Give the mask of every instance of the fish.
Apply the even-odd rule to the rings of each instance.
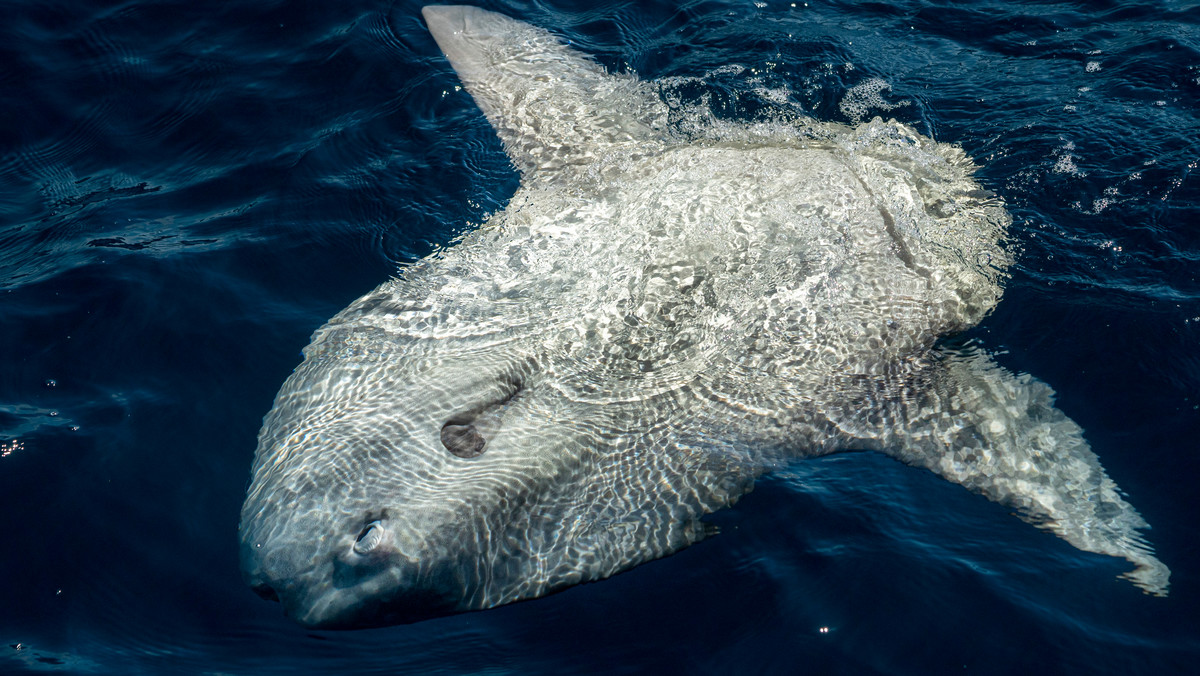
[[[763,474],[809,458],[849,451],[877,452],[964,486],[1084,551],[1122,558],[1133,565],[1123,576],[1148,594],[1167,595],[1169,571],[1140,532],[1149,527],[1102,467],[1077,424],[1055,407],[1052,387],[1031,376],[1008,371],[978,344],[953,338],[980,322],[999,303],[1013,258],[1007,243],[1011,220],[1002,199],[976,182],[977,165],[960,147],[928,138],[895,119],[842,124],[803,117],[683,125],[679,105],[664,100],[662,84],[611,71],[540,27],[470,6],[428,6],[422,17],[459,80],[498,135],[521,181],[506,207],[446,248],[418,260],[318,328],[263,422],[239,526],[241,569],[249,586],[306,628],[347,629],[398,624],[533,599],[666,556],[714,534],[705,516],[734,504]]]

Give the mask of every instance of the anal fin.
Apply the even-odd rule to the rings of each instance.
[[[917,398],[898,403],[893,426],[882,450],[909,464],[924,467],[987,498],[1013,508],[1021,518],[1054,533],[1081,550],[1125,558],[1136,567],[1122,576],[1149,594],[1166,596],[1171,574],[1139,531],[1149,527],[1108,475],[1082,435],[1082,429],[1053,405],[1053,389],[1029,375],[1013,375],[981,351],[947,354]]]

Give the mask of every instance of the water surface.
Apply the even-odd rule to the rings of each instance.
[[[1189,673],[1200,656],[1200,611],[1196,440],[1200,433],[1200,7],[1188,3],[894,2],[488,3],[486,7],[553,30],[612,69],[672,80],[679,105],[704,105],[718,119],[754,121],[786,108],[832,122],[892,116],[939,140],[957,143],[982,165],[978,180],[1008,202],[1016,263],[1000,306],[968,335],[1014,371],[1032,373],[1058,390],[1057,405],[1078,422],[1110,474],[1154,528],[1148,535],[1173,573],[1170,597],[1152,599],[1117,577],[1126,562],[1082,552],[957,486],[875,454],[848,454],[795,464],[713,519],[723,533],[677,555],[542,600],[406,626],[352,633],[305,632],[243,586],[237,567],[237,520],[261,419],[313,330],[356,297],[502,208],[518,182],[497,140],[424,29],[417,3],[8,2],[0,30],[0,514],[5,549],[0,561],[0,671],[91,673],[882,673]]]

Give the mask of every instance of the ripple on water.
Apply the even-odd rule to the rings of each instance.
[[[419,625],[355,634],[309,634],[242,587],[232,535],[259,419],[313,327],[403,264],[445,245],[504,206],[517,181],[489,127],[452,81],[413,4],[128,2],[109,5],[9,2],[0,31],[0,96],[10,121],[0,132],[0,343],[9,357],[0,386],[0,476],[11,556],[6,558],[5,645],[0,663],[20,671],[258,673],[306,668],[330,672],[467,671],[561,672],[597,665],[615,671],[787,671],[799,654],[814,673],[1036,669],[1047,662],[1094,673],[1165,672],[1194,661],[1194,599],[1184,584],[1169,602],[1151,607],[1113,581],[1113,563],[1077,552],[960,489],[876,455],[846,455],[795,466],[716,519],[721,536],[633,573],[531,603]],[[1016,217],[1012,242],[1021,252],[1004,300],[979,331],[1010,350],[1007,364],[1054,378],[1061,406],[1090,419],[1087,434],[1156,527],[1155,540],[1184,572],[1189,564],[1189,454],[1195,434],[1200,333],[1198,147],[1200,76],[1196,9],[1189,6],[1025,4],[650,2],[500,8],[571,37],[611,68],[679,78],[662,87],[684,133],[798,113],[843,123],[853,118],[839,107],[855,86],[872,86],[886,103],[858,114],[896,118],[981,160],[980,183],[1001,194]]]

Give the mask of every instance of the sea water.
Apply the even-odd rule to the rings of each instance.
[[[958,144],[982,166],[977,179],[1007,202],[1015,264],[999,307],[959,341],[979,343],[1011,371],[1032,373],[1058,390],[1057,406],[1078,422],[1109,473],[1154,528],[1146,534],[1173,573],[1170,597],[1154,599],[1118,578],[1125,561],[1081,552],[958,486],[873,453],[846,454],[795,464],[766,479],[734,508],[710,517],[720,534],[677,555],[540,600],[410,625],[359,632],[306,632],[244,586],[237,566],[237,521],[261,419],[313,330],[356,297],[473,228],[506,204],[518,182],[496,137],[437,49],[414,2],[37,2],[0,0],[0,652],[0,673],[883,673],[1191,673],[1200,658],[1200,548],[1197,544],[1200,401],[1200,9],[1195,3],[937,2],[506,2],[483,6],[552,30],[612,70],[665,81],[670,104],[711,115],[707,123],[777,119],[781,111],[846,123],[893,117],[940,141]]]

